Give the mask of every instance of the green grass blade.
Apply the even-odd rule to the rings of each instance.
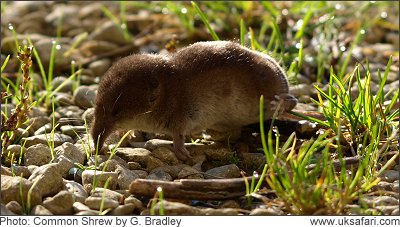
[[[215,41],[216,40],[220,40],[220,39],[213,29],[212,29],[208,20],[206,16],[205,15],[194,1],[191,2],[195,10],[199,15],[201,19],[207,28],[209,32]]]

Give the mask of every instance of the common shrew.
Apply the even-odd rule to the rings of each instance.
[[[244,47],[236,43],[228,41],[197,42],[169,56],[149,54],[136,54],[123,58],[115,63],[105,74],[100,82],[95,105],[95,117],[91,130],[92,137],[97,141],[100,149],[108,135],[115,129],[132,129],[149,132],[163,133],[172,136],[176,156],[181,160],[185,160],[191,157],[184,145],[185,135],[197,133],[205,129],[221,132],[237,129],[245,125],[259,122],[259,105],[260,95],[264,96],[264,110],[266,119],[270,119],[276,110],[280,113],[294,109],[298,99],[289,94],[289,87],[284,71],[274,59],[267,55]]]

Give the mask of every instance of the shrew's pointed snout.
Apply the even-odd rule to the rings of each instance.
[[[111,124],[110,124],[105,121],[106,119],[95,116],[91,129],[91,135],[94,142],[94,147],[95,151],[97,148],[99,152],[100,152],[104,144],[105,140],[111,132],[112,129],[110,125],[113,125]]]

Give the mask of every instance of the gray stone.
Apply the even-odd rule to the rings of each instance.
[[[10,169],[12,169],[16,177],[17,176],[21,176],[25,178],[29,178],[31,174],[31,173],[28,168],[29,167],[23,166],[14,166]]]
[[[158,215],[160,214],[160,203],[163,203],[164,214],[167,215],[201,215],[203,214],[200,209],[184,204],[176,202],[170,202],[165,200],[161,202],[159,202],[157,203],[154,208],[155,214]]]
[[[12,144],[7,147],[6,151],[10,158],[13,154],[14,156],[14,158],[19,158],[22,152],[23,155],[26,151],[26,148],[22,147],[21,146],[21,145]]]
[[[62,92],[67,92],[72,93],[73,86],[73,82],[72,80],[67,78],[63,76],[57,76],[59,77],[55,77],[51,82],[53,89],[57,89],[58,88],[60,89],[57,91]],[[59,86],[63,85],[61,84],[63,83],[65,84],[61,87],[59,88]]]
[[[137,162],[128,162],[127,165],[128,163],[128,168],[131,170],[141,170],[142,168],[142,166]]]
[[[169,149],[165,147],[159,147],[152,151],[151,155],[159,159],[165,163],[169,165],[175,165],[179,163],[179,161],[176,156],[174,152]]]
[[[124,196],[122,194],[115,191],[109,190],[111,189],[99,188],[95,188],[91,193],[90,197],[103,197],[104,194],[105,198],[111,199],[116,201],[121,204],[124,200]]]
[[[206,170],[205,177],[206,179],[219,178],[236,178],[241,176],[240,173],[240,169],[234,164],[230,164],[228,165],[222,166],[211,169],[207,171]]]
[[[12,201],[8,202],[5,206],[8,210],[14,213],[19,215],[23,214],[23,209],[21,205],[16,201]]]
[[[206,155],[208,160],[224,161],[228,161],[227,160],[228,157],[233,155],[233,152],[229,151],[229,149],[225,147],[220,147],[218,148],[206,148],[204,151],[205,155]]]
[[[60,127],[61,131],[61,132],[66,135],[71,136],[73,138],[77,137],[77,135],[82,135],[80,134],[86,133],[86,127],[82,125],[83,126],[77,126],[65,125]]]
[[[63,179],[64,189],[72,193],[74,196],[75,201],[77,201],[83,203],[88,196],[88,194],[82,185],[74,181],[64,180]]]
[[[94,118],[94,108],[90,108],[86,109],[82,116],[82,120],[86,121],[85,120],[87,121],[85,122],[89,125],[91,124]]]
[[[133,181],[139,178],[140,178],[136,173],[122,166],[118,165],[116,169],[116,173],[118,173],[118,184],[120,189],[123,189],[128,190],[131,183]]]
[[[87,211],[91,210],[90,208],[83,203],[81,202],[75,202],[73,205],[74,212],[77,213],[81,211]]]
[[[59,165],[56,163],[50,163],[52,164],[47,164],[39,167],[35,170],[29,178],[28,180],[32,182],[34,182],[34,187],[41,193],[39,193],[42,197],[43,198],[47,196],[52,196],[59,192],[63,187],[63,179],[61,173],[60,175]]]
[[[22,191],[23,199],[24,202],[28,201],[28,192],[31,188],[33,184],[32,182],[26,179],[22,178],[18,176],[14,177],[11,176],[1,175],[1,195],[0,200],[1,198],[1,203],[6,204],[10,202],[11,201],[16,201],[20,204],[22,204],[21,196],[20,195],[21,191]],[[38,189],[33,187],[30,199],[32,207],[37,205],[41,202],[42,198]],[[20,187],[23,189],[21,190],[20,191]]]
[[[95,210],[91,210],[91,209],[89,210],[81,211],[77,213],[73,214],[75,215],[88,216],[90,216],[99,215],[99,211]]]
[[[295,85],[291,86],[290,92],[293,96],[298,97],[303,96],[307,96],[311,97],[315,95],[315,88],[310,84],[297,84],[299,85]]]
[[[52,140],[52,142],[54,141],[54,146],[56,147],[61,145],[65,142],[69,142],[72,143],[74,142],[72,138],[69,136],[57,133],[54,133],[54,140],[51,139],[53,137],[49,134],[45,134],[33,136],[21,139],[23,144],[26,140],[25,146],[28,147],[38,144],[41,144],[48,145],[48,140]]]
[[[166,164],[162,161],[159,159],[152,156],[149,156],[148,158],[145,167],[146,165],[146,169],[149,173],[150,172],[154,169],[161,166],[164,166],[168,165]]]
[[[224,201],[220,206],[220,208],[240,208],[240,205],[234,200],[226,200],[228,201]]]
[[[142,202],[138,199],[132,195],[131,195],[124,200],[124,204],[132,204],[134,205],[134,209],[136,210],[140,210],[141,211],[144,207]]]
[[[70,94],[66,93],[56,93],[54,99],[56,104],[60,106],[70,106],[74,105],[73,98],[74,97]]]
[[[42,205],[38,205],[34,207],[33,208],[31,211],[31,215],[53,215],[53,213],[43,206]]]
[[[390,215],[394,210],[399,208],[399,206],[397,205],[394,205],[390,206],[377,206],[374,208],[380,211],[384,214],[386,215]]]
[[[96,90],[92,89],[88,86],[79,86],[75,91],[73,97],[74,95],[74,103],[78,106],[84,109],[94,107],[96,95]]]
[[[51,56],[51,50],[53,46],[52,40],[48,39],[43,39],[35,43],[35,48],[37,51],[40,57],[41,61],[46,69],[49,65],[50,60]],[[54,57],[55,62],[57,62],[56,67],[62,68],[70,64],[71,60],[71,56],[64,56],[64,54],[69,48],[70,50],[70,46],[65,43],[56,43],[58,44],[60,48],[56,50]]]
[[[63,178],[67,178],[67,177],[69,173],[68,173],[71,168],[75,167],[74,161],[68,158],[63,155],[57,155],[53,161],[53,163],[57,163],[58,164],[58,168],[59,172],[62,176]]]
[[[400,214],[398,206],[397,208],[392,211],[391,215],[395,216],[399,216]]]
[[[185,167],[179,172],[178,177],[180,179],[204,179],[204,177],[202,173],[201,173],[197,170],[191,167]]]
[[[46,145],[42,144],[35,144],[37,145],[30,146],[26,151],[24,158],[25,165],[32,165],[41,166],[50,163],[52,159],[52,156],[50,148]]]
[[[84,170],[82,174],[82,183],[84,186],[86,190],[88,186],[85,185],[92,185],[94,180],[94,176],[96,176],[96,180],[97,184],[96,187],[104,187],[105,183],[110,176],[110,179],[107,188],[112,190],[116,189],[117,185],[118,174],[114,172],[104,172],[97,170],[98,171],[92,170]]]
[[[151,173],[145,178],[148,179],[158,180],[167,181],[171,181],[174,179],[169,174],[163,171],[155,171]]]
[[[129,40],[126,40],[122,31],[121,28],[117,27],[112,21],[107,21],[107,22],[98,27],[90,34],[88,38],[91,40],[98,40],[107,41],[118,44],[122,45],[130,43],[129,42]]]
[[[260,153],[242,153],[241,155],[240,153],[241,162],[240,160],[240,165],[243,169],[251,171],[257,171],[261,172],[266,162],[266,159],[264,154]]]
[[[152,153],[148,150],[143,148],[125,148],[119,147],[121,148],[117,148],[117,153],[115,154],[121,157],[121,158],[127,162],[136,162],[140,164],[141,166],[145,166],[147,164],[147,160],[148,160],[151,154]]]
[[[252,210],[249,215],[280,215],[284,215],[283,211],[277,208],[271,207],[267,207],[269,208],[257,208]]]
[[[111,211],[110,215],[126,215],[133,214],[133,213],[135,209],[135,205],[133,204],[128,204],[124,205],[120,205]]]
[[[397,192],[397,193],[400,192],[399,187],[399,180],[397,180],[393,182],[391,187],[392,191]]]
[[[399,180],[400,176],[400,172],[395,170],[385,170],[382,174],[381,176],[382,180],[387,181],[385,182],[389,182],[391,183],[397,180]]]
[[[366,204],[373,207],[376,206],[382,206],[397,205],[399,204],[399,200],[393,197],[389,196],[363,196],[365,197],[361,197],[359,201],[359,204]]]
[[[73,161],[81,164],[85,164],[84,163],[86,159],[86,154],[84,150],[80,149],[73,144],[68,142],[66,142],[59,146],[54,149],[57,156],[58,155],[63,155]]]
[[[68,191],[63,190],[56,194],[55,196],[47,198],[43,201],[43,206],[48,209],[48,210],[54,214],[59,215],[69,215],[74,213],[73,207],[72,206],[74,202],[74,198],[72,193]]]
[[[148,175],[148,173],[146,171],[142,170],[133,170],[131,171],[140,177],[138,178],[142,178],[143,179],[147,177]]]
[[[220,216],[224,215],[227,216],[235,215],[235,216],[239,214],[239,209],[233,208],[228,208],[216,209],[210,208],[206,208],[201,210],[202,215]]]
[[[35,137],[36,135],[47,134],[45,133],[49,134],[52,130],[53,128],[51,123],[48,123],[44,125],[35,131],[34,133]]]
[[[2,215],[18,215],[14,213],[8,209],[2,204],[0,204],[1,208],[0,213]]]
[[[34,131],[38,130],[38,129],[46,124],[50,123],[51,122],[49,117],[47,116],[40,116],[36,117],[30,118],[26,125],[31,125],[31,129]]]
[[[110,59],[106,58],[105,59],[101,59],[93,62],[89,64],[88,68],[91,69],[94,74],[94,75],[99,77],[103,76],[106,71],[110,68],[112,63]]]
[[[119,206],[119,203],[116,201],[112,199],[107,198],[95,197],[89,196],[85,201],[85,205],[86,205],[90,208],[96,210],[100,210],[100,208],[103,201],[103,210],[110,208],[115,208]]]

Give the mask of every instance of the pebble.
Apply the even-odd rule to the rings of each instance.
[[[74,213],[73,207],[72,206],[74,202],[74,198],[72,193],[68,191],[63,190],[58,193],[55,196],[46,198],[43,202],[43,206],[49,210],[51,212],[56,215],[69,215]]]
[[[6,150],[8,156],[9,154],[10,158],[13,154],[14,156],[14,158],[19,158],[21,153],[24,154],[26,152],[26,148],[25,147],[21,147],[21,145],[11,144],[13,145],[9,145]]]
[[[23,214],[23,209],[21,205],[16,201],[12,201],[8,202],[5,206],[8,210],[14,213],[19,215]]]
[[[128,190],[131,183],[133,181],[139,178],[140,178],[139,175],[132,171],[122,166],[118,165],[116,168],[116,172],[118,175],[118,185],[120,189]]]
[[[200,209],[184,204],[176,202],[170,202],[166,200],[164,200],[163,202],[162,200],[164,212],[165,215],[183,215],[181,214],[190,215],[201,215],[203,214]],[[158,215],[160,214],[160,203],[162,202],[158,202],[154,207],[155,214]]]
[[[159,159],[165,163],[169,165],[175,165],[179,163],[179,161],[176,156],[174,152],[169,149],[165,147],[159,147],[154,150],[153,150],[151,154],[155,157]]]
[[[88,196],[88,194],[82,185],[82,184],[76,182],[63,179],[64,189],[70,192],[74,195],[75,201],[77,201],[83,203]]]
[[[72,95],[72,91],[74,84],[74,82],[66,77],[62,76],[56,76],[51,82],[52,88],[55,89],[60,89],[57,91],[65,93],[71,93]],[[59,86],[63,85],[62,86],[62,87]]]
[[[66,142],[59,146],[54,149],[56,155],[63,155],[68,158],[74,162],[81,163],[79,164],[84,164],[84,163],[86,159],[86,154],[84,150],[85,149],[80,149],[76,146],[73,144],[69,142]]]
[[[91,210],[90,208],[83,203],[81,202],[74,202],[73,205],[74,212],[77,213],[81,211],[87,211]]]
[[[33,208],[31,211],[31,215],[52,215],[54,214],[45,207],[41,205],[38,205],[34,207]]]
[[[115,191],[109,190],[111,189],[99,188],[95,188],[91,193],[90,197],[101,197],[104,195],[106,198],[114,200],[118,202],[119,203],[123,203],[124,199],[124,197],[122,194]]]
[[[15,176],[21,176],[25,178],[29,178],[31,176],[31,172],[29,171],[28,167],[24,166],[13,165],[12,168]],[[3,175],[3,172],[2,173]]]
[[[359,201],[359,204],[366,204],[370,206],[382,206],[397,205],[399,204],[399,200],[393,197],[389,196],[363,196],[365,197],[361,197]]]
[[[40,116],[36,117],[30,118],[26,124],[27,126],[30,125],[31,130],[36,131],[41,127],[51,122],[49,117],[47,116]]]
[[[143,210],[144,207],[142,202],[138,199],[132,195],[128,196],[130,197],[125,198],[124,203],[125,204],[133,204],[135,210],[139,210],[139,211]]]
[[[54,98],[56,105],[63,106],[70,106],[74,105],[73,98],[74,97],[70,94],[66,93],[56,93]]]
[[[50,148],[46,145],[42,144],[37,144],[32,146],[31,146],[27,149],[26,150],[24,157],[24,161],[25,165],[32,165],[41,166],[50,163],[52,159],[52,156]]]
[[[85,201],[85,205],[86,205],[90,208],[96,210],[100,210],[100,209],[102,202],[103,201],[104,201],[103,206],[103,211],[106,209],[111,208],[115,208],[119,206],[119,203],[116,201],[112,199],[107,198],[95,197],[89,196]]]
[[[228,216],[235,215],[235,216],[239,214],[239,209],[233,208],[228,208],[216,209],[210,208],[206,208],[201,210],[201,215],[219,216]]]
[[[86,133],[86,127],[82,125],[83,126],[62,125],[60,129],[62,133],[69,136],[73,138],[77,137],[77,135],[83,135],[81,134]]]
[[[20,193],[21,192],[20,187],[22,188],[23,200],[23,201],[27,201],[27,196],[28,192],[32,186],[33,182],[18,176],[15,177],[3,175],[1,177],[1,203],[6,204],[10,202],[11,201],[16,201],[20,204],[22,204]],[[34,188],[32,189],[31,198],[31,205],[32,207],[38,205],[42,200],[42,198],[38,189],[39,188]]]
[[[261,172],[263,169],[266,162],[265,155],[261,153],[244,153],[240,154],[240,164],[242,168],[248,170],[249,172],[256,171]]]
[[[39,167],[35,170],[29,178],[28,180],[34,183],[34,187],[40,192],[39,195],[43,198],[47,196],[52,196],[59,192],[59,191],[63,189],[63,179],[61,173],[60,175],[59,165],[56,163],[50,163],[52,164],[47,164]]]
[[[51,55],[51,50],[53,46],[52,40],[47,38],[48,39],[43,39],[36,42],[35,44],[35,48],[37,51],[40,57],[42,63],[45,68],[48,68],[49,66]],[[69,65],[71,61],[71,56],[64,56],[64,54],[70,47],[68,44],[59,42],[57,44],[60,48],[56,50],[54,57],[55,62],[58,63],[54,66],[57,68],[61,68],[65,67]]]
[[[82,183],[87,190],[88,186],[86,185],[92,185],[94,178],[95,175],[96,177],[97,185],[95,186],[100,187],[104,187],[105,183],[110,176],[110,179],[107,188],[112,190],[116,189],[117,185],[118,174],[114,172],[104,172],[97,170],[98,171],[92,170],[84,170],[82,174]]]
[[[128,44],[130,40],[126,40],[123,33],[121,29],[116,26],[113,21],[107,21],[98,27],[89,35],[88,39],[93,40],[97,40],[108,41],[117,44],[121,45]]]
[[[2,215],[18,215],[12,212],[8,209],[2,204],[0,204],[1,207],[0,212]]]
[[[145,166],[147,171],[150,172],[154,169],[159,167],[161,166],[165,166],[168,164],[166,164],[162,161],[159,159],[152,156],[149,156],[146,162]]]
[[[124,148],[120,147],[122,148],[117,148],[117,152],[116,155],[121,157],[121,158],[127,162],[136,162],[140,164],[141,166],[145,166],[151,154],[152,153],[148,150],[143,148]]]
[[[228,164],[230,165],[226,165],[214,168],[207,171],[206,170],[205,177],[206,179],[221,178],[236,178],[241,176],[240,171],[240,169],[234,164]]]
[[[75,91],[73,95],[73,97],[75,105],[76,105],[84,109],[94,107],[96,96],[97,91],[93,89],[92,89],[88,86],[83,85],[83,86],[78,87]]]
[[[118,48],[118,45],[114,43],[108,41],[96,40],[88,40],[81,44],[78,50],[85,56],[94,56],[105,53],[113,51]]]
[[[37,135],[46,134],[46,132],[49,136],[49,134],[52,130],[53,129],[53,125],[50,123],[48,123],[44,125],[35,131],[34,133],[35,137]]]
[[[49,134],[41,134],[43,135],[38,135],[25,138],[22,139],[22,143],[25,143],[25,146],[28,147],[38,144],[41,144],[48,145],[48,140],[53,137]],[[52,142],[54,141],[54,146],[56,147],[61,145],[65,142],[69,142],[72,143],[74,142],[72,138],[69,136],[57,133],[54,133],[54,140],[52,140]]]
[[[155,171],[149,174],[146,178],[147,179],[157,180],[166,181],[172,181],[173,179],[170,174],[167,173],[163,171],[159,170],[157,171]]]
[[[251,211],[249,215],[257,215],[261,216],[262,215],[284,215],[284,214],[280,209],[272,207],[267,207],[269,208],[256,208]]]
[[[133,213],[135,209],[135,205],[131,203],[130,204],[122,205],[120,205],[114,209],[110,212],[110,215],[128,215],[133,214]]]
[[[103,76],[106,71],[110,68],[112,63],[110,59],[105,58],[105,59],[98,60],[93,62],[89,64],[88,68],[94,73],[94,75],[99,77]]]
[[[233,154],[233,152],[229,151],[229,149],[225,147],[221,147],[219,148],[206,148],[204,151],[205,156],[206,154],[207,160],[225,161],[227,161],[229,156],[230,158]]]
[[[63,155],[57,155],[53,161],[53,163],[57,163],[58,164],[59,172],[62,176],[63,178],[67,178],[67,177],[69,173],[68,173],[71,168],[75,167],[74,161],[68,158]]]
[[[201,173],[197,170],[191,167],[184,167],[178,174],[178,179],[204,179],[204,177],[202,173]]]

